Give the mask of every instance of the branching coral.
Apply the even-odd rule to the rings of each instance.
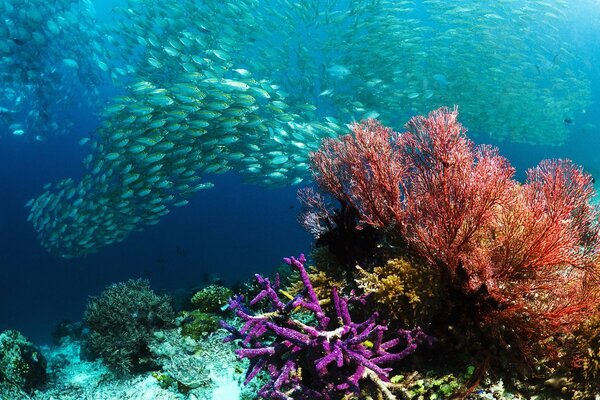
[[[334,287],[341,288],[346,287],[348,280],[345,276],[345,272],[327,249],[323,247],[318,247],[312,253],[310,258],[315,263],[307,268],[307,273],[316,296],[320,299],[321,306],[328,307],[331,303],[330,295]],[[305,288],[302,280],[300,274],[295,271],[287,278],[290,282],[286,290],[292,297],[302,292]]]
[[[439,306],[439,276],[436,270],[429,265],[405,258],[394,258],[387,261],[384,266],[376,267],[370,272],[357,265],[357,271],[356,284],[367,294],[372,294],[380,309],[384,310],[389,317],[407,326],[422,325],[431,317]]]
[[[147,280],[139,279],[111,285],[98,297],[92,298],[88,304],[84,318],[90,329],[90,342],[93,349],[102,357],[104,362],[116,373],[121,374],[143,370],[153,366],[151,355],[148,348],[149,343],[155,330],[169,326],[172,322],[174,315],[168,296],[159,296],[153,292]]]
[[[529,360],[539,348],[543,357],[549,352],[534,344],[557,333],[572,331],[594,311],[594,305],[600,298],[598,279],[600,275],[600,239],[597,209],[590,205],[593,192],[592,177],[567,160],[544,161],[529,171],[527,182],[521,184],[512,179],[514,168],[490,146],[475,146],[466,136],[466,131],[457,119],[458,111],[441,108],[424,117],[413,117],[407,125],[407,132],[398,134],[372,120],[352,125],[352,134],[340,138],[324,140],[321,150],[311,155],[318,184],[346,206],[357,211],[362,224],[386,232],[395,231],[412,253],[416,253],[438,269],[444,284],[447,323],[474,327],[484,338],[503,348],[512,347],[520,357]]]
[[[292,257],[284,260],[298,271],[305,287],[304,291],[285,304],[277,294],[279,279],[272,285],[269,279],[256,275],[262,290],[249,304],[255,305],[265,299],[269,301],[270,311],[255,315],[245,307],[241,296],[230,300],[230,306],[245,323],[239,330],[223,321],[223,326],[232,333],[228,340],[240,339],[243,348],[236,351],[240,358],[248,358],[252,361],[245,382],[250,382],[260,371],[266,370],[272,378],[259,391],[259,397],[285,400],[300,399],[345,399],[361,395],[362,383],[369,380],[382,398],[395,399],[386,384],[391,369],[382,366],[401,360],[414,352],[420,343],[431,341],[420,329],[398,331],[395,338],[386,341],[384,337],[388,327],[377,323],[377,312],[362,323],[353,322],[349,310],[349,304],[352,300],[340,296],[336,288],[331,292],[335,311],[335,318],[327,317],[314,291],[308,275],[304,267],[305,259],[302,254],[298,259]],[[304,309],[314,314],[316,321],[315,325],[307,325],[294,317],[295,309]],[[394,348],[405,346],[396,353]]]

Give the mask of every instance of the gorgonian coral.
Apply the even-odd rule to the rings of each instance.
[[[299,258],[290,257],[284,260],[297,270],[305,287],[303,291],[285,303],[278,297],[279,279],[272,284],[270,280],[256,274],[257,281],[263,290],[249,302],[253,306],[265,299],[269,301],[269,311],[255,314],[246,308],[241,297],[232,298],[230,306],[245,323],[239,330],[223,321],[222,326],[232,333],[228,340],[240,339],[242,348],[235,352],[241,358],[248,358],[252,361],[246,377],[247,384],[261,371],[266,370],[271,377],[258,393],[261,398],[282,399],[341,399],[359,395],[368,388],[386,399],[395,399],[386,384],[391,369],[384,366],[400,360],[413,353],[418,345],[432,340],[418,328],[394,332],[392,339],[387,339],[387,326],[377,323],[378,313],[373,314],[363,322],[356,322],[351,318],[349,303],[361,300],[343,298],[335,287],[331,293],[336,317],[331,318],[324,312],[316,295],[304,266],[305,258],[301,254]],[[314,315],[314,324],[303,322],[297,318],[297,310],[308,311]]]
[[[593,312],[595,303],[599,300],[600,244],[598,210],[590,205],[593,193],[592,178],[568,160],[548,160],[528,171],[526,183],[522,184],[513,179],[514,168],[491,146],[476,146],[466,136],[466,131],[457,119],[458,111],[441,108],[424,117],[413,117],[406,126],[407,132],[399,134],[373,120],[353,124],[352,133],[336,139],[326,139],[320,150],[311,155],[317,183],[344,205],[357,211],[362,224],[387,233],[394,231],[408,246],[410,252],[418,254],[438,269],[444,285],[449,323],[465,323],[505,349],[511,346],[526,360],[540,349],[540,355],[548,356],[550,351],[535,344],[557,333],[572,331]]]

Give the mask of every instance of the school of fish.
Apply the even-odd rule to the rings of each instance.
[[[102,47],[100,33],[95,25],[95,12],[93,4],[88,0],[75,1],[71,0],[5,0],[0,3],[0,133],[22,137],[26,141],[43,141],[52,136],[67,134],[71,131],[74,115],[82,110],[97,109],[102,105],[98,88],[101,83],[102,73],[97,64]]]
[[[465,124],[476,133],[517,142],[561,144],[568,136],[564,119],[576,117],[590,102],[589,82],[577,67],[578,59],[561,40],[561,25],[569,22],[567,1],[499,0],[494,2],[425,0],[325,0],[273,0],[203,1],[183,0],[166,4],[156,0],[129,0],[121,7],[114,7],[110,24],[98,27],[105,41],[94,58],[97,67],[120,85],[123,93],[114,97],[103,110],[101,127],[79,142],[91,150],[83,163],[86,171],[81,179],[70,178],[46,185],[42,194],[28,203],[30,218],[45,249],[65,257],[79,257],[126,238],[130,233],[156,223],[174,208],[186,205],[197,191],[212,187],[209,175],[235,170],[251,181],[269,185],[299,184],[309,177],[308,154],[318,148],[321,139],[345,132],[347,123],[373,116],[399,129],[409,116],[443,105],[458,104]]]

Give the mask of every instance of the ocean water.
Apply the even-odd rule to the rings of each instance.
[[[61,48],[33,47],[29,41],[21,45],[12,32],[0,40],[16,42],[3,57],[46,60],[25,80],[16,77],[20,73],[11,62],[0,60],[0,107],[11,108],[16,98],[6,90],[21,88],[27,95],[19,109],[0,125],[0,330],[17,329],[37,344],[50,344],[52,331],[61,320],[80,321],[89,297],[97,295],[109,284],[139,277],[148,279],[155,290],[169,293],[201,286],[218,278],[230,286],[252,278],[255,273],[269,273],[281,264],[282,257],[312,251],[314,239],[296,222],[300,207],[295,195],[299,187],[312,186],[308,170],[293,169],[291,156],[309,152],[304,147],[282,146],[282,154],[267,155],[279,150],[277,136],[244,134],[227,149],[238,149],[244,141],[261,147],[263,173],[244,170],[238,161],[229,161],[233,168],[224,174],[198,173],[216,186],[191,195],[186,206],[175,208],[153,225],[143,225],[119,242],[98,246],[93,253],[67,258],[41,244],[24,204],[44,193],[43,185],[70,177],[77,181],[90,172],[81,164],[91,149],[78,143],[84,137],[100,140],[97,128],[108,119],[121,121],[121,116],[102,114],[104,107],[118,102],[116,95],[132,96],[127,87],[134,81],[156,78],[158,87],[173,78],[168,70],[175,57],[162,53],[163,70],[149,72],[143,45],[129,43],[142,31],[126,37],[126,29],[110,27],[127,19],[127,13],[115,11],[126,2],[94,0],[90,3],[63,1],[70,5],[80,3],[95,9],[95,17],[85,29],[98,29],[98,43],[122,30],[121,42],[104,55],[97,51],[88,59],[68,48],[89,39],[55,42]],[[343,134],[346,124],[366,116],[376,116],[399,131],[410,116],[425,113],[439,106],[457,104],[473,141],[497,145],[517,170],[516,178],[523,181],[526,170],[546,158],[570,158],[600,180],[600,2],[590,0],[550,3],[520,0],[507,3],[505,21],[499,24],[490,13],[485,21],[475,22],[478,1],[454,2],[466,8],[452,17],[441,12],[444,2],[418,0],[390,8],[388,18],[406,18],[408,24],[422,23],[429,30],[397,33],[405,38],[421,37],[414,47],[401,48],[381,21],[354,29],[347,44],[334,34],[352,24],[349,20],[329,31],[323,17],[315,26],[309,20],[299,26],[314,33],[282,27],[280,32],[258,27],[259,34],[245,45],[227,43],[221,49],[232,48],[230,56],[213,55],[212,62],[250,71],[280,88],[272,90],[270,102],[278,97],[292,105],[315,103],[316,111],[302,115],[300,123],[323,122],[332,115]],[[220,21],[234,27],[254,18],[273,19],[273,27],[286,22],[293,26],[292,16],[314,8],[334,19],[344,10],[380,2],[361,1],[293,2],[256,0],[255,15],[238,14],[239,20]],[[512,52],[484,53],[485,43],[468,49],[466,42],[492,41],[495,33],[500,40],[514,40]],[[473,27],[471,38],[462,31],[444,38],[440,32],[460,19]],[[78,57],[78,73],[93,76],[93,84],[71,76],[67,60]],[[510,10],[522,2],[523,20],[533,28],[526,32]],[[161,16],[169,16],[171,4],[149,1],[148,13],[164,7]],[[41,125],[29,112],[40,107],[52,114]],[[280,183],[264,176],[278,172],[281,164],[289,167]],[[54,76],[56,69],[64,77],[54,83],[42,83],[42,76]],[[319,44],[335,39],[334,49],[307,41],[305,50],[298,44],[309,39]],[[110,77],[110,71],[131,66],[134,72]],[[98,60],[114,61],[108,72],[99,67]],[[0,4],[19,7],[21,1],[0,0]],[[3,22],[9,27],[19,23],[12,15]],[[253,40],[264,40],[268,33],[273,38],[263,46]],[[224,38],[238,38],[223,26]],[[523,71],[522,77],[506,69],[510,66]],[[319,135],[312,135],[310,144],[318,147]],[[271,46],[281,46],[281,53],[268,53]],[[383,57],[397,53],[397,57],[385,64]],[[161,37],[161,45],[169,46],[167,34]],[[80,89],[94,87],[94,97]],[[296,176],[304,178],[300,184],[290,185]],[[47,210],[52,220],[64,216]],[[525,82],[532,82],[532,87],[520,93]],[[11,124],[22,122],[24,134]],[[213,28],[206,28],[209,35],[220,36]],[[401,7],[415,7],[404,16]],[[56,130],[40,128],[55,122]],[[535,30],[551,26],[542,36]],[[421,49],[427,56],[415,62]],[[144,18],[141,11],[132,27]],[[129,7],[138,6],[143,2],[131,1]],[[288,60],[276,63],[282,53]],[[503,72],[493,72],[495,62]],[[274,95],[280,89],[288,96]]]

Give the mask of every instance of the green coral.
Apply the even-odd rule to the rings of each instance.
[[[458,378],[452,374],[448,374],[440,376],[434,373],[428,373],[423,376],[417,373],[414,373],[407,377],[400,375],[392,377],[391,381],[394,386],[395,390],[401,392],[404,398],[412,400],[435,400],[450,399],[460,391],[469,372],[468,370],[464,377]]]
[[[181,331],[182,335],[191,337],[196,340],[198,340],[207,333],[211,333],[219,329],[221,317],[212,313],[202,312],[198,310],[195,310],[190,312],[183,312],[181,320]]]
[[[152,375],[157,381],[159,385],[162,389],[168,390],[173,387],[176,386],[177,382],[175,379],[168,375],[163,373],[157,372],[153,372]]]
[[[228,288],[217,285],[210,285],[197,292],[192,298],[191,301],[192,305],[199,311],[206,313],[217,313],[221,312],[223,307],[227,305],[229,299],[234,293]]]

